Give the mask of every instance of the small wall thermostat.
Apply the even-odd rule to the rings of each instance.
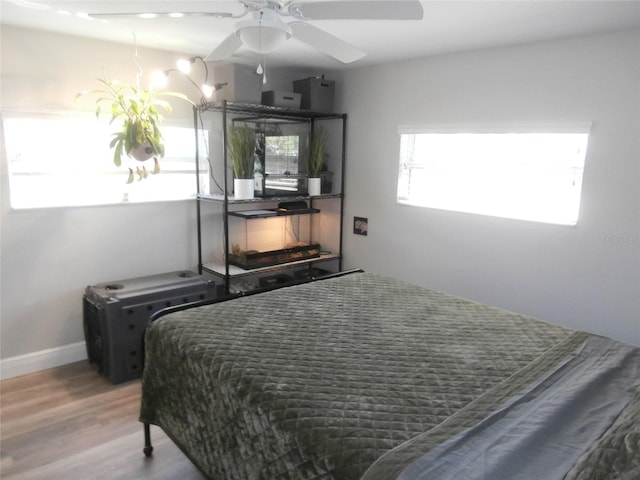
[[[368,228],[368,218],[362,217],[354,217],[353,232],[354,234],[367,236]]]

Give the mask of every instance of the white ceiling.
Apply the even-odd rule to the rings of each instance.
[[[271,66],[297,66],[328,70],[354,68],[402,59],[564,38],[640,28],[640,1],[633,0],[621,1],[608,0],[594,1],[564,0],[459,1],[453,0],[439,1],[423,0],[424,18],[419,21],[324,20],[309,22],[367,52],[366,58],[346,66],[293,38],[279,50],[270,55],[267,60]],[[202,56],[206,56],[232,32],[236,19],[207,17],[162,18],[151,19],[130,18],[90,19],[77,14],[96,12],[195,11],[215,11],[242,12],[242,5],[236,0],[214,1],[85,0],[0,0],[0,22],[6,24],[132,44],[135,38],[138,45]],[[233,60],[243,63],[254,63],[257,55],[242,48],[234,55]]]

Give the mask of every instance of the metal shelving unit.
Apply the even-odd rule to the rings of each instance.
[[[194,111],[194,122],[196,133],[197,157],[196,168],[198,181],[197,200],[198,269],[200,274],[206,273],[223,280],[225,293],[232,293],[231,284],[234,279],[245,279],[279,271],[307,269],[313,273],[315,264],[329,262],[333,270],[342,271],[342,263],[345,149],[346,139],[346,114],[326,113],[223,101],[200,105]],[[231,193],[232,177],[229,173],[230,160],[228,156],[227,133],[229,121],[261,118],[308,123],[311,130],[318,124],[330,125],[335,137],[340,137],[340,141],[328,146],[334,158],[331,166],[339,180],[333,184],[333,191],[316,196],[297,195],[265,196],[252,199],[235,199]],[[240,218],[247,222],[270,217],[291,217],[297,215],[332,215],[330,223],[336,231],[325,232],[325,236],[331,236],[331,248],[320,252],[318,257],[287,261],[276,265],[247,269],[229,263],[230,247],[230,217]],[[200,151],[199,135],[205,131],[205,116],[217,117],[218,127],[213,129],[222,144],[218,155]],[[203,233],[204,228],[211,229],[214,222],[214,230],[221,230],[222,259],[210,260],[211,253],[205,244],[211,235]],[[203,175],[200,167],[204,152],[208,158],[206,164],[207,186],[212,178],[221,192],[211,192],[201,186]],[[308,207],[298,210],[281,211],[277,207],[279,203],[304,201]],[[204,213],[205,209],[220,209],[220,221],[211,222]],[[211,173],[217,169],[218,182]],[[210,141],[215,135],[208,131]],[[329,207],[327,212],[318,207]]]

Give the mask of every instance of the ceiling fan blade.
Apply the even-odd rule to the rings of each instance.
[[[174,2],[164,1],[160,2],[124,1],[118,1],[105,2],[101,1],[83,2],[74,2],[68,1],[68,3],[87,4],[91,3],[90,8],[86,5],[82,8],[82,12],[90,9],[89,17],[104,19],[109,18],[124,18],[128,17],[139,18],[188,17],[215,17],[219,18],[236,17],[244,15],[247,9],[242,1],[234,0],[210,0],[205,3],[201,0],[184,0]]]
[[[237,50],[242,46],[242,42],[239,36],[234,33],[232,33],[212,52],[205,58],[205,61],[217,61],[224,60],[230,57]]]
[[[144,18],[171,17],[175,18],[186,17],[207,16],[219,18],[235,17],[232,13],[226,12],[116,12],[110,13],[106,12],[104,13],[88,13],[87,16],[94,18],[116,18],[133,17]]]
[[[364,0],[354,0],[352,1],[312,1],[303,3],[297,2],[290,4],[288,9],[292,16],[299,19],[316,20],[332,20],[341,19],[356,20],[360,19],[367,20],[419,20],[423,18],[423,9],[419,0],[374,0],[370,1]]]
[[[304,22],[293,22],[288,24],[292,29],[293,37],[306,43],[313,47],[346,64],[356,61],[364,57],[366,53],[359,49],[325,31]]]

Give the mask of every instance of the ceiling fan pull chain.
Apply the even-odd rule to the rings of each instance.
[[[266,73],[265,71],[266,67],[266,63],[263,55],[262,56],[256,71],[256,73],[263,76],[262,84],[266,84]],[[259,12],[260,16],[259,23],[258,28],[259,26],[258,45],[258,51],[260,52],[262,51],[261,47],[262,31],[262,21],[264,13],[262,10]],[[263,66],[264,63],[264,68]]]
[[[261,38],[262,28],[261,30],[263,12],[261,10],[260,13],[259,27],[258,46],[259,46],[258,50],[261,51]],[[264,74],[264,70],[262,65],[263,59],[264,58],[260,59],[259,58],[259,63],[256,72],[259,76]]]
[[[258,52],[262,52],[261,44],[262,36],[262,21],[264,13],[262,10],[259,13],[260,17],[259,20],[258,29],[259,33],[258,38]]]

